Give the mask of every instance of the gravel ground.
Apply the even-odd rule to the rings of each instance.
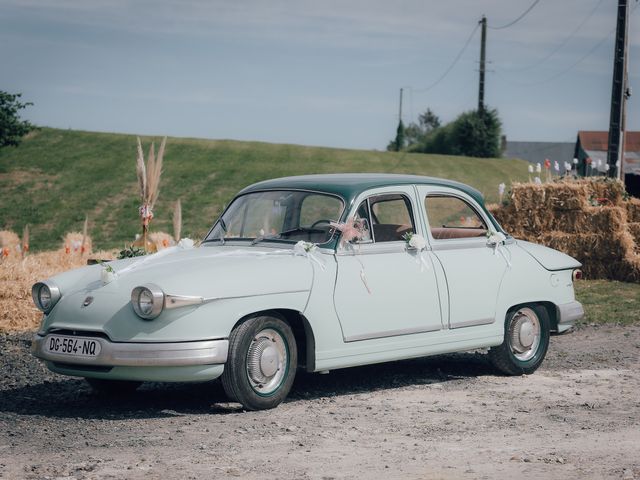
[[[336,371],[326,375],[299,373],[288,401],[272,411],[246,412],[226,401],[219,381],[203,384],[146,384],[131,397],[110,400],[93,395],[83,381],[54,375],[28,353],[29,334],[0,336],[0,478],[53,479],[287,478],[306,479],[385,478],[419,479],[506,478],[524,475],[541,478],[574,479],[595,478],[640,479],[640,325],[625,327],[587,327],[553,338],[547,358],[539,371],[528,377],[507,377],[496,375],[481,352],[451,355]]]

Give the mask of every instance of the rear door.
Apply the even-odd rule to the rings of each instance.
[[[487,232],[492,224],[475,201],[463,192],[448,188],[432,186],[418,186],[421,208],[425,211],[428,224],[428,233],[434,255],[441,264],[446,276],[446,284],[449,295],[449,318],[444,321],[451,329],[490,324],[495,321],[497,299],[502,280],[508,268],[506,260],[502,255],[497,255],[493,248],[487,244]],[[508,251],[503,248],[503,254],[508,255]]]

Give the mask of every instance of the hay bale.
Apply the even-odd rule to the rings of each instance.
[[[588,207],[580,211],[557,211],[554,215],[550,215],[550,220],[548,223],[548,230],[561,231],[566,233],[605,232],[615,232],[621,229],[627,221],[626,209],[617,206],[607,207]]]
[[[0,264],[0,332],[21,331],[35,330],[39,327],[42,316],[41,312],[34,306],[31,297],[31,286],[36,282],[50,277],[61,272],[86,265],[86,258],[81,255],[70,255],[61,250],[31,254],[23,259],[16,256],[7,259]],[[117,251],[104,251],[95,253],[102,258],[115,258]]]
[[[623,203],[623,199],[625,195],[625,188],[623,183],[617,180],[606,177],[597,177],[579,181],[584,183],[587,191],[587,198],[592,198],[600,203],[600,204],[612,206],[619,206]]]
[[[628,223],[628,227],[630,233],[634,239],[636,246],[636,253],[640,253],[640,222],[636,222],[634,223]]]
[[[67,254],[84,255],[88,255],[92,253],[92,240],[90,236],[77,232],[68,232],[64,238],[62,247],[63,251]]]
[[[628,222],[640,222],[640,199],[636,198],[630,198],[625,204],[627,211]]]
[[[148,239],[155,247],[155,252],[175,245],[175,242],[172,236],[164,232],[153,232],[149,234]]]
[[[511,190],[512,193],[511,198],[514,207],[519,211],[560,210],[580,210],[588,206],[586,199],[586,185],[580,182],[561,181],[552,183],[541,184],[521,183],[513,183]]]
[[[6,230],[2,230],[0,233],[0,260],[9,258],[14,257],[21,257],[21,244],[20,239],[17,234],[12,231]]]

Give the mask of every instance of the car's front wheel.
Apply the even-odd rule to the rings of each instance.
[[[503,343],[496,347],[492,347],[489,352],[489,358],[494,366],[502,372],[511,375],[531,374],[540,366],[546,354],[548,348],[550,335],[550,323],[548,314],[545,308],[541,306],[524,306],[513,310],[508,313],[505,320],[505,330]]]
[[[237,326],[231,333],[229,340],[229,351],[222,378],[223,387],[229,398],[240,403],[248,410],[257,410],[274,408],[285,399],[291,388],[295,377],[297,362],[297,351],[294,335],[289,325],[282,319],[270,316],[261,316],[249,319]]]

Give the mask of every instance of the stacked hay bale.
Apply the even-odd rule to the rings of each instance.
[[[624,187],[620,182],[598,178],[575,181],[565,181],[542,184],[518,183],[512,185],[511,203],[503,207],[494,206],[490,209],[506,231],[515,237],[549,246],[577,258],[582,264],[586,278],[604,278],[628,281],[640,281],[640,200],[625,200]]]
[[[21,257],[21,244],[20,239],[16,233],[12,231],[8,230],[2,230],[0,233],[0,259],[2,260],[11,257]]]

